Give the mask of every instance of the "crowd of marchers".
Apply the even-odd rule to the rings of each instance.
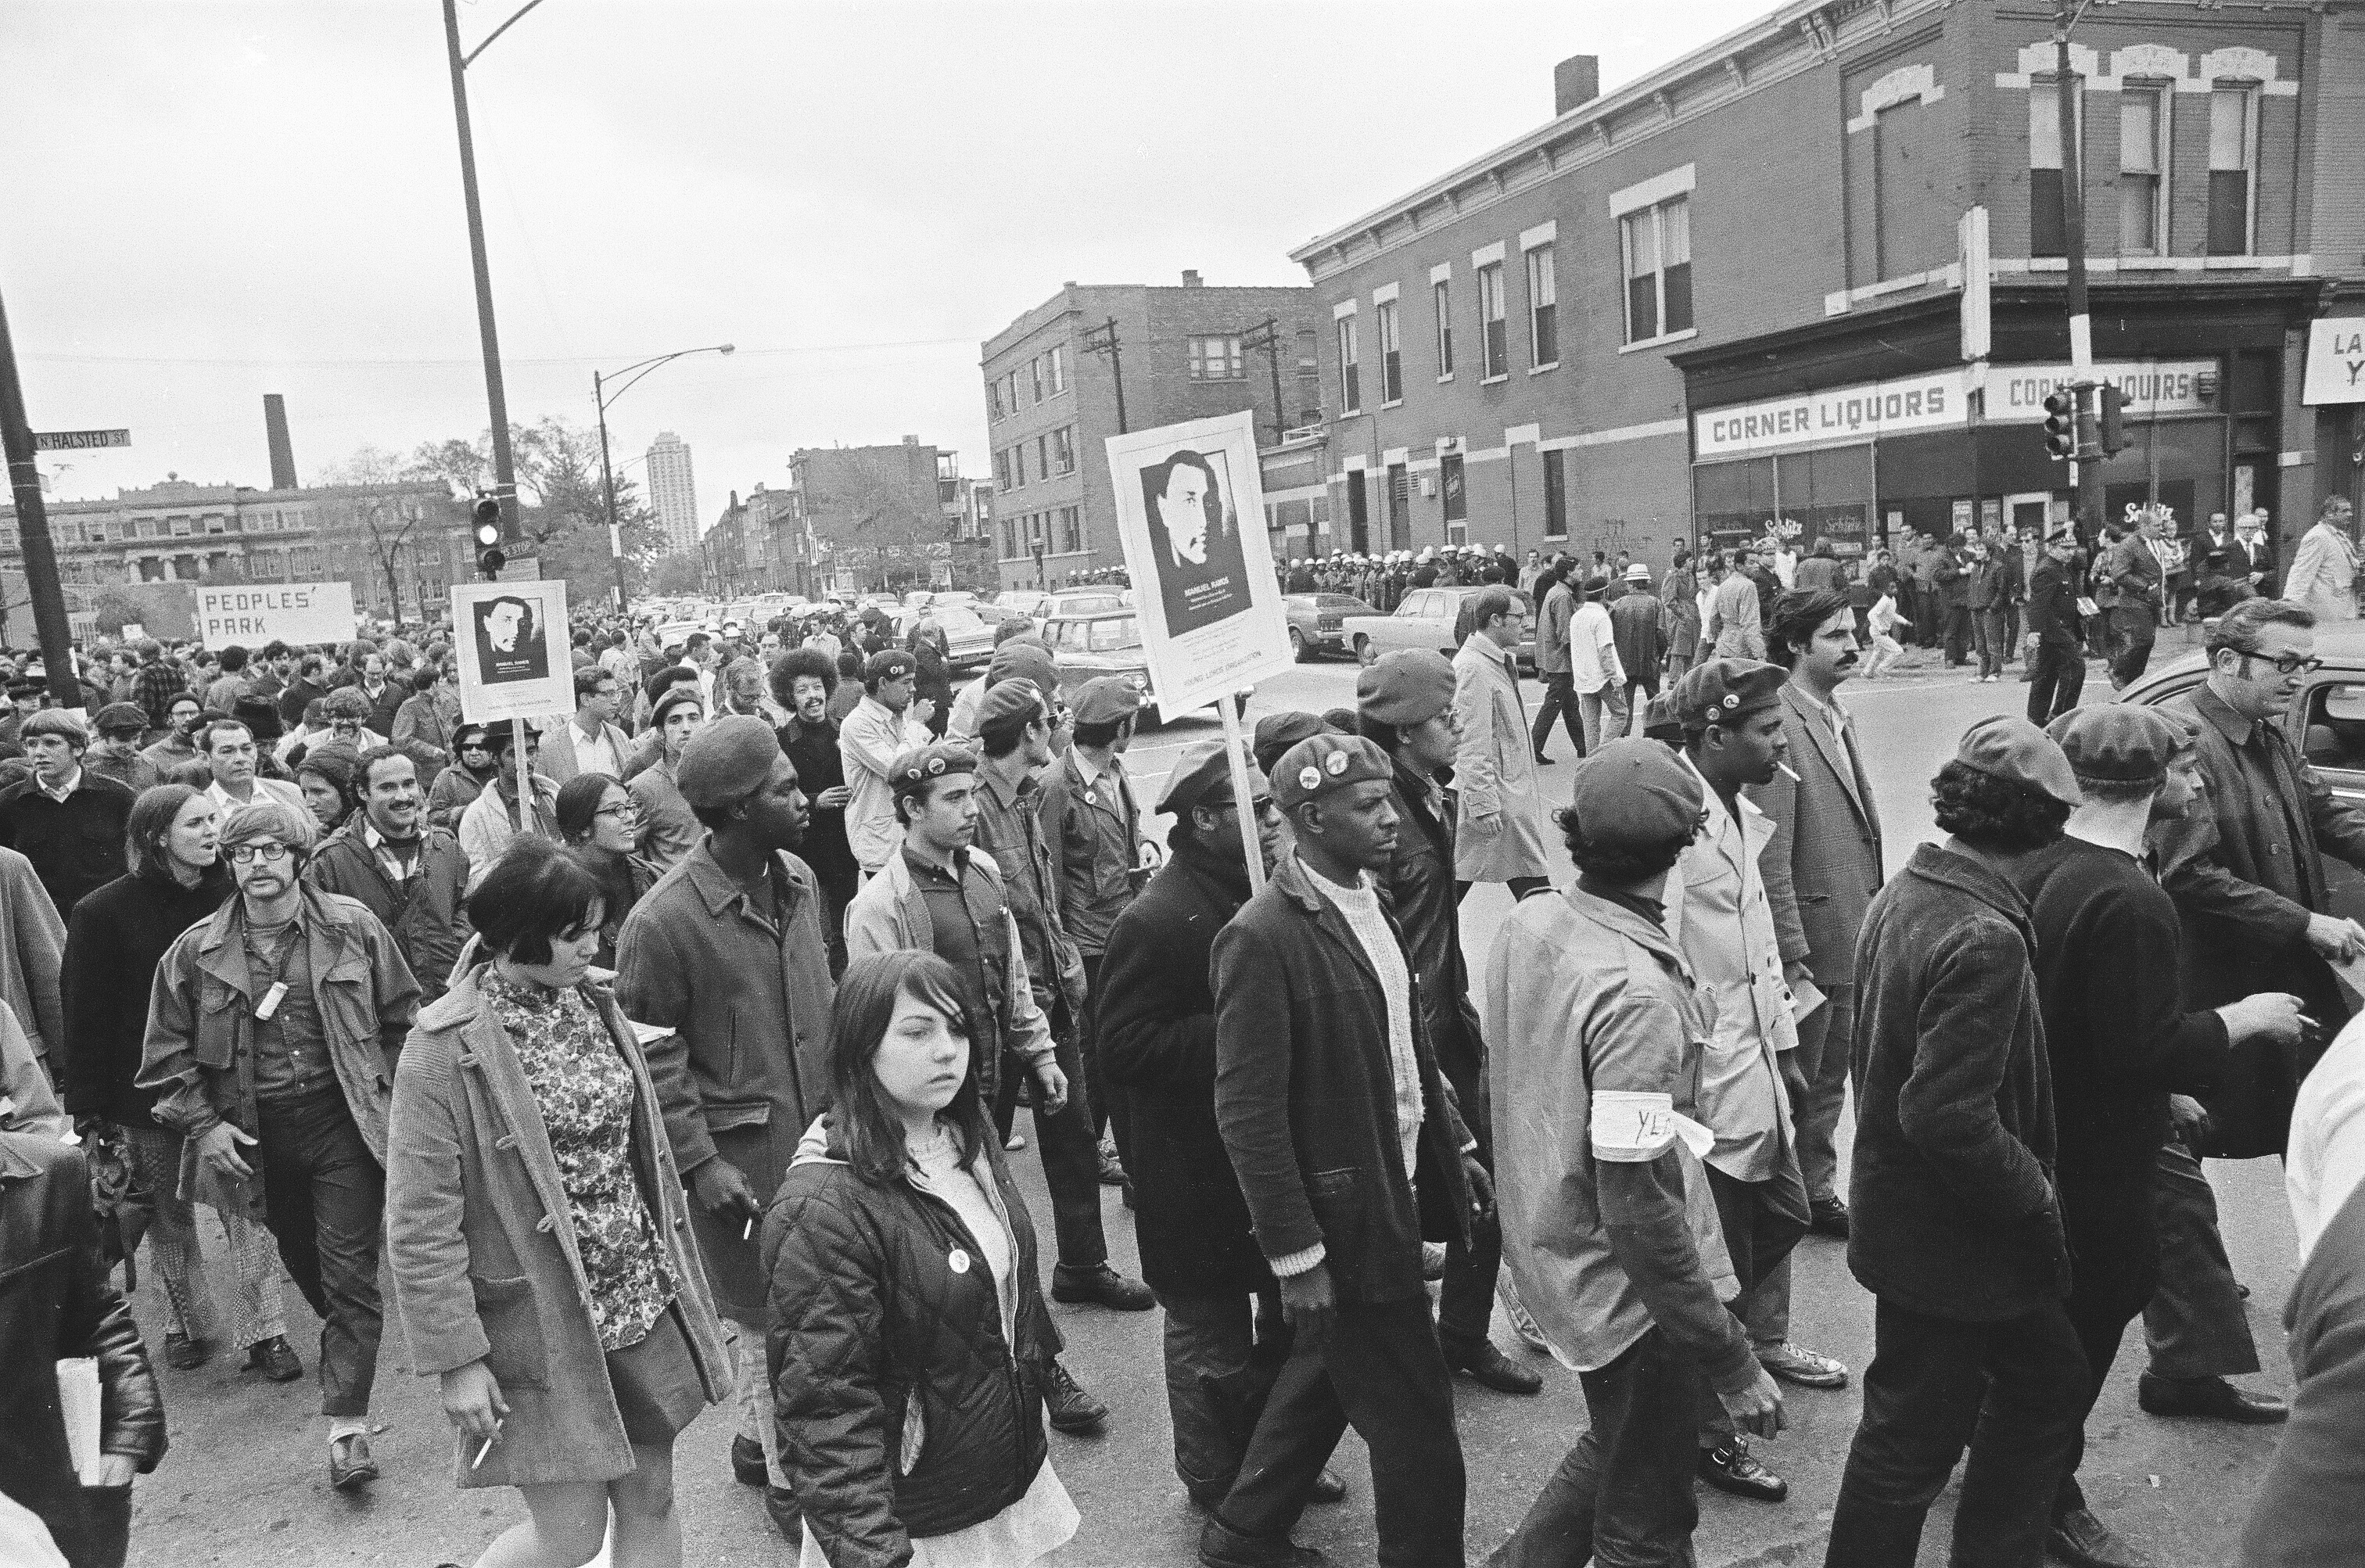
[[[312,1350],[330,1482],[365,1488],[379,1474],[368,1434],[374,1379],[390,1317],[418,1375],[436,1380],[460,1487],[516,1489],[521,1516],[490,1540],[435,1544],[492,1568],[678,1564],[673,1449],[710,1406],[734,1424],[730,1463],[806,1568],[1016,1568],[1071,1540],[1094,1498],[1070,1495],[1044,1431],[1089,1432],[1111,1417],[1064,1361],[1048,1305],[1037,1216],[1010,1175],[1027,1104],[1049,1200],[1048,1301],[1161,1314],[1172,1466],[1203,1513],[1206,1568],[1272,1568],[1322,1560],[1292,1531],[1351,1489],[1329,1467],[1350,1425],[1369,1452],[1378,1560],[1391,1568],[1462,1568],[1472,1533],[1453,1381],[1535,1394],[1542,1379],[1492,1331],[1571,1369],[1589,1423],[1521,1518],[1480,1523],[1502,1567],[1689,1561],[1699,1483],[1775,1506],[1790,1494],[1754,1441],[1786,1424],[1784,1385],[1831,1390],[1852,1380],[1790,1322],[1792,1252],[1826,1235],[1876,1302],[1864,1409],[1833,1502],[1828,1562],[1905,1567],[1947,1478],[1963,1466],[1956,1560],[1997,1564],[2143,1562],[2079,1486],[2084,1432],[2129,1325],[2145,1320],[2142,1408],[2161,1417],[2281,1425],[2283,1403],[2231,1381],[2259,1369],[2202,1160],[2282,1154],[2303,1266],[2292,1301],[2296,1417],[2282,1433],[2243,1545],[2247,1566],[2341,1561],[2365,1407],[2345,1391],[2365,1289],[2365,1055],[2332,965],[2365,956],[2365,931],[2331,913],[2322,856],[2365,865],[2365,812],[2335,799],[2279,722],[2313,666],[2315,613],[2256,596],[2206,630],[2207,679],[2159,708],[2074,705],[1974,725],[1930,786],[1939,835],[1886,875],[1879,817],[1843,689],[1874,639],[1837,582],[1754,595],[1762,561],[1743,558],[1705,595],[1688,563],[1611,599],[1607,577],[1541,564],[1527,590],[1485,582],[1463,604],[1458,653],[1394,652],[1362,668],[1355,704],[1262,717],[1244,755],[1190,746],[1149,799],[1126,769],[1140,694],[1122,679],[1062,689],[1049,649],[1014,621],[979,678],[955,689],[941,639],[892,640],[879,619],[785,620],[734,646],[623,625],[577,635],[573,716],[538,727],[464,723],[448,647],[435,641],[199,656],[149,642],[90,661],[87,721],[28,693],[0,730],[0,1557],[12,1563],[120,1564],[136,1478],[168,1462],[152,1346],[180,1370],[236,1355],[255,1377],[305,1377],[280,1282],[292,1279],[322,1326]],[[1519,902],[1474,974],[1459,924],[1477,882],[1505,883]],[[1563,810],[1545,804],[1542,741],[1564,709],[1580,758]],[[1116,1185],[1134,1226],[1143,1280],[1110,1261],[1103,1188]],[[162,1323],[134,1322],[123,1289],[146,1241]],[[212,1215],[232,1257],[235,1299],[218,1302],[199,1222]],[[1518,655],[1531,592],[1545,709],[1531,713]],[[64,1389],[95,1369],[93,1439],[71,1438]],[[1708,601],[1681,652],[1664,606]],[[1833,1143],[1855,1103],[1850,1183]]]

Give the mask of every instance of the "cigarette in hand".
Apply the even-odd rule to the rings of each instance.
[[[499,1433],[499,1424],[497,1420],[494,1432],[484,1439],[479,1447],[470,1466],[472,1472],[482,1466]]]
[[[749,1215],[743,1226],[743,1242],[751,1238],[755,1216]]]

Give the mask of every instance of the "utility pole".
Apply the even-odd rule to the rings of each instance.
[[[1274,417],[1274,443],[1277,447],[1282,442],[1286,426],[1280,371],[1280,338],[1277,318],[1268,317],[1264,321],[1240,338],[1242,348],[1261,350],[1268,355],[1271,371]]]
[[[2086,271],[2082,151],[2078,131],[2079,79],[2071,73],[2070,30],[2082,6],[2079,0],[2055,0],[2056,85],[2057,129],[2062,159],[2061,201],[2066,274],[2066,297],[2077,435],[2076,455],[2073,460],[2079,526],[2086,538],[2095,537],[2102,522],[2102,483],[2097,420],[2100,409],[2093,384],[2091,333]]]
[[[1121,353],[1116,321],[1111,315],[1104,325],[1088,330],[1082,344],[1086,353],[1106,356],[1111,362],[1115,390],[1117,433],[1124,434],[1128,431],[1122,378]]]
[[[462,53],[454,0],[443,0],[443,5],[488,396],[496,497],[500,501],[504,541],[513,543],[521,536],[512,453],[479,197],[465,74],[466,65],[475,56]],[[488,37],[477,53],[528,8],[531,3]]]
[[[35,440],[26,408],[5,306],[0,306],[0,450],[5,450],[23,554],[24,569],[48,686],[55,705],[80,709],[84,703],[73,665],[69,623],[36,462]]]

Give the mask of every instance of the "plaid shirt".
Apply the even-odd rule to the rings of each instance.
[[[163,729],[166,726],[170,706],[174,699],[188,689],[180,670],[169,664],[160,661],[141,665],[133,678],[131,700],[137,701],[147,714],[151,728]]]

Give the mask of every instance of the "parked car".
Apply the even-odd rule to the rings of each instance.
[[[2324,622],[2316,627],[2316,655],[2324,665],[2305,678],[2281,720],[2285,734],[2340,801],[2365,807],[2365,622]],[[2207,672],[2206,655],[2196,651],[2153,668],[2120,693],[2117,700],[2149,705],[2161,703],[2202,683]],[[2327,855],[2322,857],[2334,914],[2365,922],[2365,874]]]
[[[1349,595],[1328,593],[1288,594],[1284,598],[1292,650],[1298,663],[1308,662],[1318,653],[1352,653],[1342,628],[1345,617],[1376,615],[1380,612],[1366,602]]]
[[[1454,635],[1463,601],[1485,590],[1475,585],[1410,590],[1393,614],[1349,615],[1344,620],[1339,633],[1360,662],[1369,665],[1384,654],[1398,648],[1430,647],[1452,658],[1459,647]],[[1527,629],[1516,654],[1520,668],[1532,671],[1535,659],[1533,608],[1530,603]],[[1525,603],[1528,597],[1510,589]]]
[[[993,628],[966,604],[939,604],[920,608],[908,608],[895,612],[893,622],[897,642],[903,643],[922,620],[934,620],[945,633],[948,643],[948,662],[956,673],[982,667],[991,661],[993,646]]]
[[[1131,604],[1124,590],[1112,587],[1092,587],[1057,590],[1049,593],[1036,613],[1044,621],[1126,610]]]
[[[1114,675],[1130,680],[1141,695],[1143,705],[1136,723],[1138,730],[1155,728],[1162,722],[1151,691],[1138,619],[1130,610],[1116,610],[1054,618],[1046,622],[1042,633],[1051,648],[1062,698],[1072,703],[1081,688],[1093,679]]]

